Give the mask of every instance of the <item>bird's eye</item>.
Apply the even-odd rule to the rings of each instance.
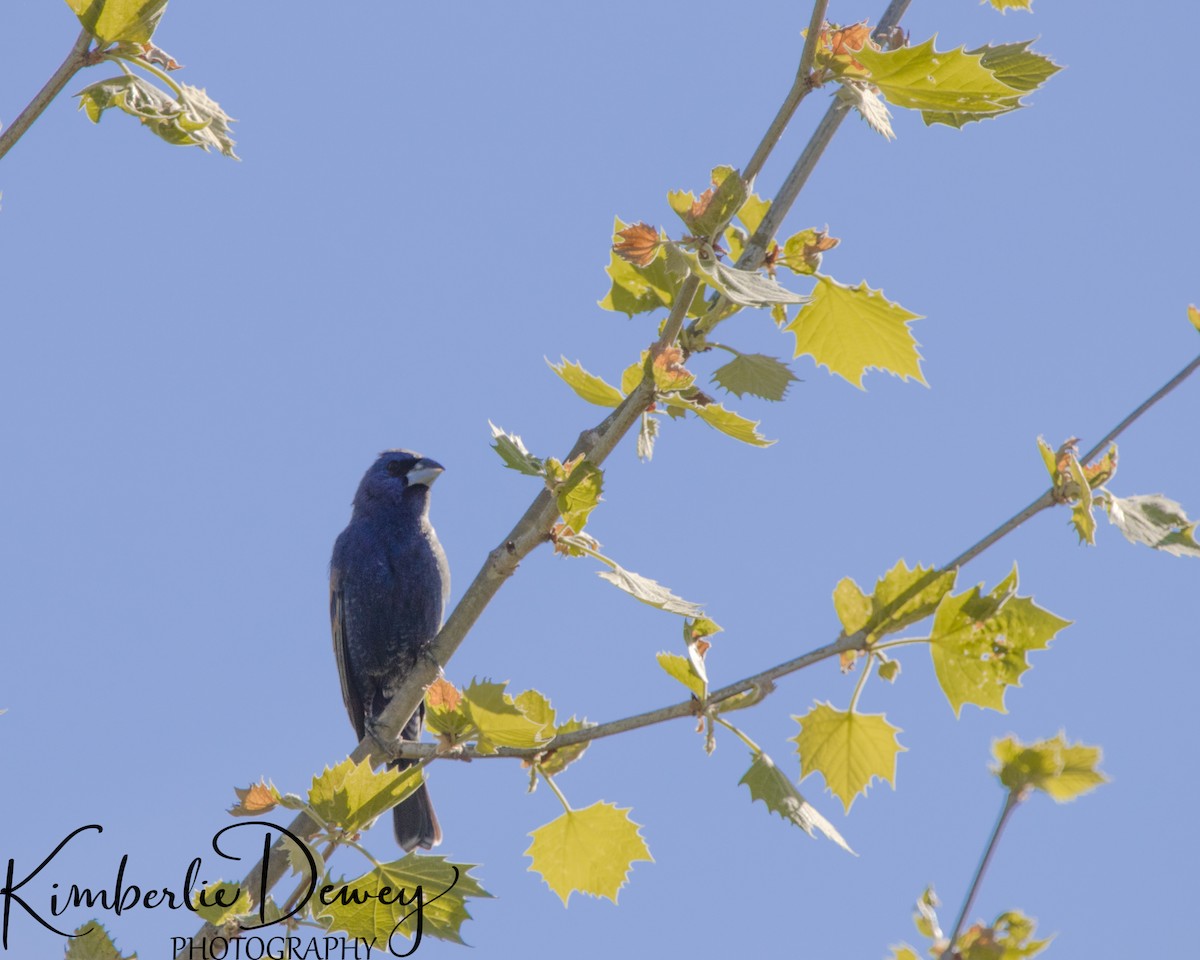
[[[389,462],[387,468],[390,475],[394,477],[405,475],[405,466],[402,462],[395,460]]]

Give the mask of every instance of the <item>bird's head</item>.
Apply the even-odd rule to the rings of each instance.
[[[445,469],[440,464],[433,460],[411,451],[397,449],[383,452],[362,479],[354,499],[355,510],[367,510],[382,506],[410,506],[420,512],[427,508],[429,487]]]

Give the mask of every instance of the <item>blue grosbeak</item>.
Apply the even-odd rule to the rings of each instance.
[[[364,476],[355,495],[351,520],[335,542],[331,562],[331,619],[335,653],[346,707],[360,741],[383,711],[395,690],[424,654],[440,627],[449,590],[449,573],[446,557],[428,518],[430,485],[444,470],[437,462],[406,450],[383,452]],[[424,784],[392,811],[397,842],[408,852],[419,846],[428,849],[441,841],[441,831]],[[405,725],[401,735],[403,740],[420,740],[425,712],[423,702]],[[392,765],[403,770],[412,762],[399,760]]]

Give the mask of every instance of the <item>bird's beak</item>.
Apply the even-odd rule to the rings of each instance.
[[[407,482],[408,486],[419,485],[430,486],[444,470],[440,464],[430,458],[422,458],[416,462],[407,474]]]

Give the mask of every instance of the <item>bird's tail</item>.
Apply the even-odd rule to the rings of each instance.
[[[394,832],[397,842],[407,853],[418,847],[428,850],[442,841],[442,832],[431,802],[426,785],[422,783],[419,788],[393,809]],[[409,764],[397,763],[396,767],[402,768]]]

